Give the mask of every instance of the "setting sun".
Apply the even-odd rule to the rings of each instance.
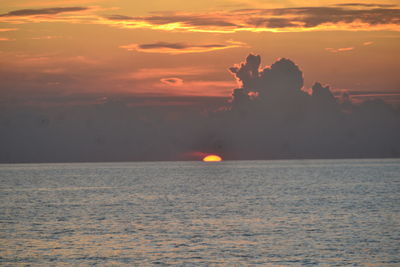
[[[222,161],[222,158],[220,156],[216,155],[207,155],[207,156],[203,158],[203,162],[218,162]]]

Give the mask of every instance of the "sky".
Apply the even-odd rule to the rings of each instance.
[[[162,160],[194,159],[210,152],[221,153],[232,159],[263,158],[398,156],[395,137],[399,126],[397,114],[387,120],[387,115],[397,111],[400,103],[400,7],[397,1],[364,1],[216,0],[191,1],[173,0],[131,1],[123,0],[2,0],[0,11],[0,124],[2,132],[0,162],[70,161]],[[349,127],[352,119],[362,124],[356,131],[371,130],[376,126],[370,117],[377,115],[387,136],[376,134],[375,148],[367,148],[364,142],[357,143],[358,150],[345,149],[333,152],[336,143],[332,141],[325,153],[321,150],[323,141],[310,151],[304,149],[306,134],[280,127],[293,132],[288,138],[295,140],[302,136],[290,150],[279,132],[270,136],[270,141],[263,141],[253,136],[238,137],[238,127],[243,123],[236,113],[245,112],[252,124],[261,124],[254,108],[261,103],[281,99],[292,99],[302,112],[316,99],[318,90],[334,97],[338,117],[351,113],[351,120],[339,123],[330,117],[329,133],[336,139],[335,129]],[[306,98],[287,94],[281,97],[263,88],[285,88],[286,79],[295,92],[306,94]],[[263,108],[285,113],[273,104],[264,104]],[[282,110],[293,108],[293,103],[279,102]],[[252,131],[257,134],[265,133],[264,124]],[[284,148],[270,146],[276,137]],[[301,77],[301,81],[291,83],[290,75]],[[240,101],[248,98],[252,101],[251,108]],[[260,64],[254,64],[258,59],[247,55],[260,55]],[[249,144],[249,138],[265,145]],[[171,135],[166,140],[162,133]],[[389,143],[381,144],[382,138]],[[269,118],[271,123],[278,118]],[[290,61],[279,61],[282,57]]]

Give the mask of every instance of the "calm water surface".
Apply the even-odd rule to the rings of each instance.
[[[125,163],[29,164],[0,165],[0,265],[12,266],[21,265],[41,266],[46,265],[179,265],[190,266],[207,265],[212,266],[225,265],[302,266],[307,265],[400,266],[400,160],[313,160],[291,161],[236,161],[216,163],[188,162]]]

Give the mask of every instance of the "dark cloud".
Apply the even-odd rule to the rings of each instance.
[[[141,49],[154,49],[161,48],[180,49],[200,48],[212,48],[216,47],[217,48],[226,47],[226,45],[220,44],[211,44],[199,45],[195,45],[183,43],[176,43],[160,42],[156,42],[158,43],[146,44],[140,44],[139,47]]]
[[[110,20],[116,20],[114,21],[123,20],[134,20],[134,17],[122,15],[111,15],[104,17]]]
[[[256,56],[251,54],[246,59],[246,61],[239,66],[232,67],[230,70],[242,84],[244,89],[248,92],[253,91],[259,93],[260,96],[265,97],[272,95],[276,96],[281,94],[284,98],[293,94],[297,94],[301,89],[303,85],[303,80],[302,73],[296,65],[290,60],[284,58],[280,59],[270,66],[261,70],[260,67],[261,60],[260,56]]]
[[[390,4],[378,4],[370,3],[372,4],[360,3],[344,3],[340,4],[336,4],[336,6],[353,7],[383,7],[381,8],[388,7],[396,7],[396,5]]]
[[[361,102],[352,102],[351,92],[336,96],[327,85],[316,83],[307,94],[303,87],[303,74],[299,66],[289,59],[281,58],[269,66],[261,67],[261,56],[249,55],[244,62],[231,68],[231,72],[239,82],[239,88],[234,89],[231,102],[227,102],[227,98],[160,96],[151,93],[151,87],[147,96],[96,97],[92,102],[87,99],[94,96],[56,96],[41,100],[53,104],[59,100],[60,105],[27,105],[15,102],[0,102],[0,162],[91,161],[168,160],[194,159],[205,153],[216,153],[227,159],[331,158],[400,157],[400,110],[377,98],[371,98]],[[175,83],[180,78],[168,77],[163,80],[168,83]],[[78,103],[73,105],[61,105],[63,101]],[[32,100],[32,96],[25,97]]]
[[[175,86],[181,85],[183,84],[183,80],[179,78],[176,78],[173,77],[169,78],[162,78],[160,81],[165,84]]]
[[[392,25],[400,25],[400,9],[393,5],[363,4],[351,3],[332,6],[318,7],[302,7],[286,8],[264,9],[241,9],[228,12],[192,13],[162,13],[148,16],[134,17],[119,15],[107,16],[108,19],[121,22],[117,25],[124,27],[144,27],[163,30],[163,25],[169,25],[168,30],[191,31],[229,32],[236,31],[255,31],[273,29],[292,30],[307,28],[314,28],[324,24],[329,24],[333,27],[344,30],[350,30],[355,28],[367,30],[369,26],[377,27],[379,26],[387,29],[390,24],[389,30],[399,30]],[[362,27],[358,24],[351,27],[351,23],[364,23]]]
[[[303,27],[310,28],[326,23],[350,23],[358,21],[373,25],[380,24],[400,24],[400,9],[396,8],[377,8],[373,5],[374,8],[364,9],[357,9],[349,8],[354,5],[348,5],[350,6],[332,7],[304,7],[288,8],[266,9],[260,9],[238,10],[237,12],[243,15],[247,14],[262,15],[286,16],[288,15],[292,16],[290,20],[282,18],[284,20],[275,22],[276,26],[281,23],[284,28],[291,24],[303,24]],[[253,25],[257,26],[261,25],[258,19],[252,19],[247,22]],[[268,18],[265,18],[266,23],[261,23],[262,26],[269,27],[268,22]],[[275,26],[273,22],[271,26]]]
[[[188,26],[208,26],[231,27],[238,27],[238,25],[232,22],[227,21],[223,19],[218,19],[218,17],[203,15],[199,16],[194,14],[186,15],[176,15],[166,14],[164,15],[157,15],[141,17],[135,17],[119,15],[113,15],[105,17],[111,20],[126,20],[134,22],[139,21],[148,22],[155,25],[161,25],[175,23],[181,23]]]
[[[260,68],[260,56],[249,55],[244,63],[229,69],[241,83],[242,87],[234,90],[233,99],[233,104],[230,116],[236,116],[233,124],[228,127],[229,131],[224,133],[231,141],[230,147],[234,147],[237,155],[245,154],[250,158],[287,158],[372,157],[400,157],[400,144],[397,139],[400,134],[400,110],[396,109],[379,99],[372,99],[356,104],[352,102],[347,94],[340,99],[335,97],[330,90],[329,86],[324,86],[319,83],[314,83],[311,95],[302,91],[303,83],[302,73],[298,66],[288,59],[280,59],[268,67]],[[256,98],[249,97],[254,92],[258,93]]]
[[[278,13],[295,14],[305,16],[296,18],[294,20],[304,23],[304,27],[315,27],[324,23],[350,23],[358,21],[373,25],[378,24],[400,24],[400,9],[377,8],[356,10],[358,9],[339,8],[329,7],[306,7],[304,8],[292,8],[277,10]]]
[[[248,24],[253,25],[257,27],[277,28],[295,27],[298,26],[291,21],[291,19],[281,18],[269,18],[257,17],[253,17],[248,20],[247,21]]]
[[[120,47],[128,50],[129,51],[134,51],[154,53],[169,53],[173,54],[186,53],[194,53],[207,52],[217,50],[232,48],[241,47],[246,45],[241,42],[229,41],[225,44],[220,44],[216,43],[208,44],[198,44],[180,43],[160,42],[145,44],[132,44],[121,46]]]
[[[147,17],[143,19],[145,21],[154,23],[159,25],[162,24],[166,24],[179,22],[183,23],[187,25],[196,26],[217,26],[230,27],[237,26],[236,24],[222,20],[217,19],[211,16],[207,17],[208,16],[191,16],[187,15],[185,16],[153,16]]]
[[[60,13],[71,12],[83,11],[89,9],[86,7],[56,7],[54,8],[33,9],[26,9],[11,11],[7,13],[3,14],[0,15],[0,17],[19,16],[24,16],[45,15],[55,15]]]

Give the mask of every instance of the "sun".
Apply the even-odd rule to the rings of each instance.
[[[222,161],[222,158],[220,156],[212,154],[213,155],[208,155],[204,157],[202,161],[205,162],[218,162]]]

